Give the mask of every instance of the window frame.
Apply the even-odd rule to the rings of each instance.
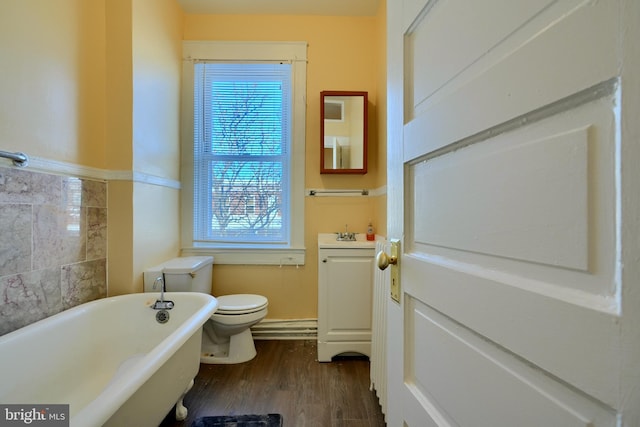
[[[306,64],[307,42],[230,42],[208,41],[184,41],[183,48],[181,147],[181,221],[182,255],[213,255],[215,264],[248,264],[301,265],[305,264],[304,229],[304,189],[305,167],[306,105]],[[201,61],[253,62],[258,61],[286,61],[292,65],[292,121],[290,193],[291,223],[290,241],[285,244],[277,244],[207,243],[195,242],[193,237],[194,157],[193,143],[194,139],[194,119],[193,115],[194,95],[194,64]]]

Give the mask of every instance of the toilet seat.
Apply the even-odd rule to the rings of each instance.
[[[268,301],[266,297],[260,295],[250,294],[235,294],[233,295],[226,295],[217,297],[218,303],[218,308],[214,314],[231,315],[237,315],[248,314],[263,310],[268,305]]]

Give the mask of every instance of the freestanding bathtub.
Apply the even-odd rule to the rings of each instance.
[[[217,308],[217,300],[209,295],[191,292],[165,293],[165,300],[172,300],[176,306],[169,311],[169,320],[163,325],[156,320],[157,311],[151,307],[158,297],[158,293],[145,293],[116,296],[90,302],[70,309],[0,337],[0,404],[69,404],[70,426],[75,427],[110,425],[115,426],[157,426],[176,403],[176,415],[179,419],[187,416],[181,400],[193,384],[193,380],[199,369],[202,326]]]

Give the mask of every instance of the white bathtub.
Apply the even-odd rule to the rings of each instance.
[[[98,300],[78,306],[0,337],[0,403],[41,404],[69,404],[71,426],[76,427],[109,425],[118,426],[157,426],[176,403],[179,411],[182,407],[182,398],[191,386],[199,368],[202,326],[217,308],[217,300],[209,295],[198,293],[165,293],[165,299],[175,301],[175,307],[169,311],[170,319],[163,325],[156,321],[156,311],[150,307],[159,295],[154,292],[118,296]]]

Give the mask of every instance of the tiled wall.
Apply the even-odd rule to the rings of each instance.
[[[0,167],[0,335],[4,334],[77,305],[106,296],[107,230],[107,184],[103,182],[36,172],[16,168]]]

